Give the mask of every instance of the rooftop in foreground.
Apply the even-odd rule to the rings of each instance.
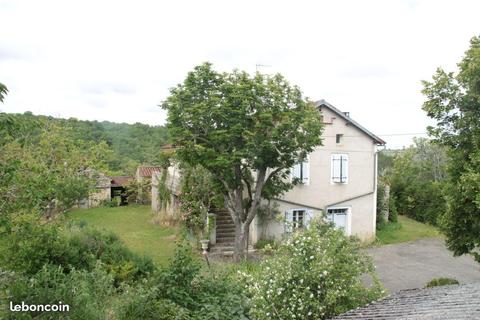
[[[370,319],[452,319],[480,319],[480,283],[475,283],[460,285],[452,285],[437,287],[420,289],[402,290],[383,299],[360,308],[355,309],[333,318],[337,320],[344,319],[357,319],[361,320]]]

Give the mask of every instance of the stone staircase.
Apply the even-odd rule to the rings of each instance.
[[[216,243],[211,250],[213,254],[214,253],[220,253],[224,255],[228,255],[233,254],[235,237],[235,226],[233,221],[228,211],[226,210],[219,210],[214,213],[216,213]]]

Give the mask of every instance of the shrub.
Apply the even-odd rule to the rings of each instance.
[[[390,197],[389,202],[389,221],[392,222],[398,222],[398,212],[396,204],[396,201],[394,197]]]
[[[114,233],[94,229],[86,227],[79,227],[74,225],[68,228],[68,249],[69,263],[77,268],[82,268],[91,269],[98,260],[102,261],[107,271],[113,275],[116,285],[125,281],[134,281],[144,277],[154,272],[155,268],[152,260],[147,257],[140,257],[129,250]]]
[[[78,225],[70,225],[64,230],[54,223],[46,223],[32,215],[17,216],[13,223],[11,232],[6,235],[4,254],[0,256],[0,267],[26,275],[34,275],[45,265],[53,265],[61,267],[63,271],[67,273],[72,269],[83,270],[94,270],[98,259],[103,263],[102,267],[114,276],[116,286],[123,281],[133,281],[145,277],[156,269],[150,258],[140,257],[131,252],[113,233],[105,232]]]
[[[58,304],[69,305],[69,309],[68,314],[58,313],[59,318],[64,315],[73,320],[94,319],[102,320],[107,318],[107,302],[109,298],[114,292],[113,281],[112,277],[106,273],[99,264],[91,271],[73,269],[69,274],[64,273],[61,267],[49,265],[45,265],[34,275],[29,276],[12,273],[0,273],[0,295],[5,297],[4,301],[11,301],[15,304],[21,304],[22,301],[29,304]],[[33,312],[11,313],[8,308],[0,308],[0,319],[52,319],[52,313],[46,312]]]
[[[129,288],[125,290],[117,306],[115,314],[118,320],[154,319],[159,320],[178,320],[189,319],[187,310],[168,300],[164,299],[158,299],[158,288],[147,287],[140,285],[133,288]]]
[[[269,246],[272,248],[275,248],[276,246],[275,240],[273,239],[260,239],[256,242],[258,243],[255,243],[254,248],[258,250],[263,249],[268,245]]]
[[[370,258],[359,251],[359,243],[348,238],[339,230],[334,229],[331,224],[325,225],[315,220],[310,227],[304,231],[296,234],[280,247],[276,255],[261,263],[258,273],[250,274],[241,274],[251,298],[251,316],[256,319],[324,319],[365,304],[380,297],[383,293],[380,284],[373,274],[374,268]],[[370,274],[374,280],[374,285],[370,288],[365,288],[360,277],[366,273]]]
[[[437,286],[452,285],[459,284],[458,280],[451,278],[435,278],[428,282],[425,287],[428,288]]]
[[[248,303],[241,287],[235,278],[223,272],[204,270],[200,261],[195,257],[189,244],[180,242],[173,258],[168,266],[158,271],[154,276],[144,280],[136,286],[129,287],[121,297],[116,312],[119,319],[160,319],[157,310],[164,310],[165,314],[171,314],[177,316],[164,319],[193,319],[197,320],[218,319],[246,319],[248,314]],[[148,306],[142,309],[139,305]]]
[[[63,266],[67,266],[67,243],[65,238],[61,234],[57,226],[52,223],[44,223],[36,216],[32,214],[24,214],[13,217],[11,225],[11,232],[5,235],[4,250],[4,254],[0,256],[0,265],[5,269],[18,272],[29,275],[35,274],[46,264],[51,264]]]

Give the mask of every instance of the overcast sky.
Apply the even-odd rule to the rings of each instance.
[[[314,100],[324,99],[343,111],[349,111],[352,117],[374,133],[383,137],[392,149],[410,144],[411,136],[396,136],[391,134],[423,133],[429,122],[421,109],[423,101],[421,79],[429,80],[438,66],[453,72],[468,46],[470,38],[480,33],[480,1],[416,1],[412,0],[384,1],[162,1],[42,1],[0,0],[0,81],[11,90],[0,110],[6,112],[24,112],[82,119],[162,125],[165,121],[165,113],[157,105],[168,96],[168,89],[180,82],[195,65],[209,60],[220,72],[236,68],[255,73],[256,64],[270,65],[259,69],[263,73],[282,73],[290,82],[299,86],[306,96]]]

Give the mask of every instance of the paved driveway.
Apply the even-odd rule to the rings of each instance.
[[[388,245],[367,249],[366,251],[373,256],[378,276],[385,287],[389,292],[393,292],[405,289],[424,287],[427,282],[434,278],[447,277],[456,279],[461,283],[480,282],[480,263],[475,262],[470,256],[453,257],[451,252],[446,248],[443,239],[430,238],[405,243]]]

